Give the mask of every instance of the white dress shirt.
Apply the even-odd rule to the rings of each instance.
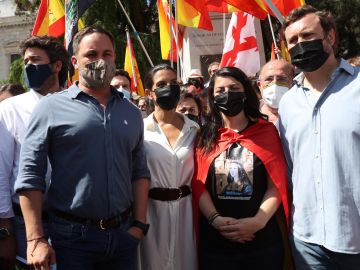
[[[192,270],[197,269],[197,257],[195,241],[192,206],[192,196],[190,195],[175,201],[161,201],[149,199],[147,215],[147,222],[151,224],[148,234],[140,243],[140,254],[139,258],[138,269],[147,270]],[[144,120],[144,142],[147,158],[147,163],[151,173],[151,188],[156,187],[179,187],[183,185],[191,186],[191,182],[194,170],[194,143],[197,132],[199,128],[197,124],[186,117],[183,118],[185,122],[178,139],[174,148],[170,145],[164,133],[154,119],[153,113]]]
[[[18,173],[19,157],[21,145],[27,129],[29,119],[33,109],[42,96],[31,88],[30,91],[20,95],[6,99],[0,103],[0,218],[10,218],[14,216],[12,206],[12,202],[19,203],[18,197],[14,190],[14,184]],[[49,171],[48,169],[47,179],[49,179]]]

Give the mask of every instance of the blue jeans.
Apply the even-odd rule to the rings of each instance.
[[[292,248],[295,265],[297,270],[360,270],[360,254],[351,254],[339,253],[331,251],[322,246],[310,243],[304,242],[292,236],[291,235],[290,241]]]
[[[200,250],[200,270],[218,270],[222,269],[237,270],[262,270],[266,269],[277,270],[283,270],[283,247],[282,242],[269,247],[255,250],[255,251],[245,253],[239,252],[224,253],[212,252],[204,250]]]
[[[56,254],[57,270],[95,270],[99,269],[116,270],[131,270],[135,268],[136,252],[139,240],[134,237],[127,232],[130,222],[126,222],[119,228],[107,230],[102,230],[92,225],[85,225],[67,221],[57,217],[52,216],[49,225],[49,229],[51,241]]]

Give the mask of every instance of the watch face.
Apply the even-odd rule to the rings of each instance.
[[[0,239],[2,239],[8,237],[10,234],[8,229],[4,228],[0,228]]]

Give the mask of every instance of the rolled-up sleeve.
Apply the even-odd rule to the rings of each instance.
[[[0,108],[0,171],[0,218],[10,218],[14,216],[12,205],[10,181],[14,159],[15,143],[14,138],[6,127],[5,119],[4,119]]]
[[[141,125],[141,129],[139,139],[136,147],[135,148],[132,153],[133,167],[132,176],[132,180],[136,180],[142,178],[146,178],[150,179],[150,172],[147,166],[146,153],[145,154],[144,141],[144,131],[143,122],[142,120],[140,121]]]
[[[45,96],[38,104],[31,115],[28,127],[21,149],[20,154],[19,171],[17,179],[15,183],[15,191],[20,192],[23,190],[40,190],[44,192],[46,188],[45,178],[47,169],[47,161],[49,142],[49,135],[51,120],[51,107],[48,103],[48,100]]]

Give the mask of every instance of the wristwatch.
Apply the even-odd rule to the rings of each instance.
[[[10,237],[10,233],[9,229],[5,228],[0,228],[0,239],[4,239],[8,237],[9,235]]]
[[[139,221],[138,220],[134,220],[131,225],[131,227],[136,227],[142,230],[143,235],[145,236],[147,233],[149,229],[150,225]]]

